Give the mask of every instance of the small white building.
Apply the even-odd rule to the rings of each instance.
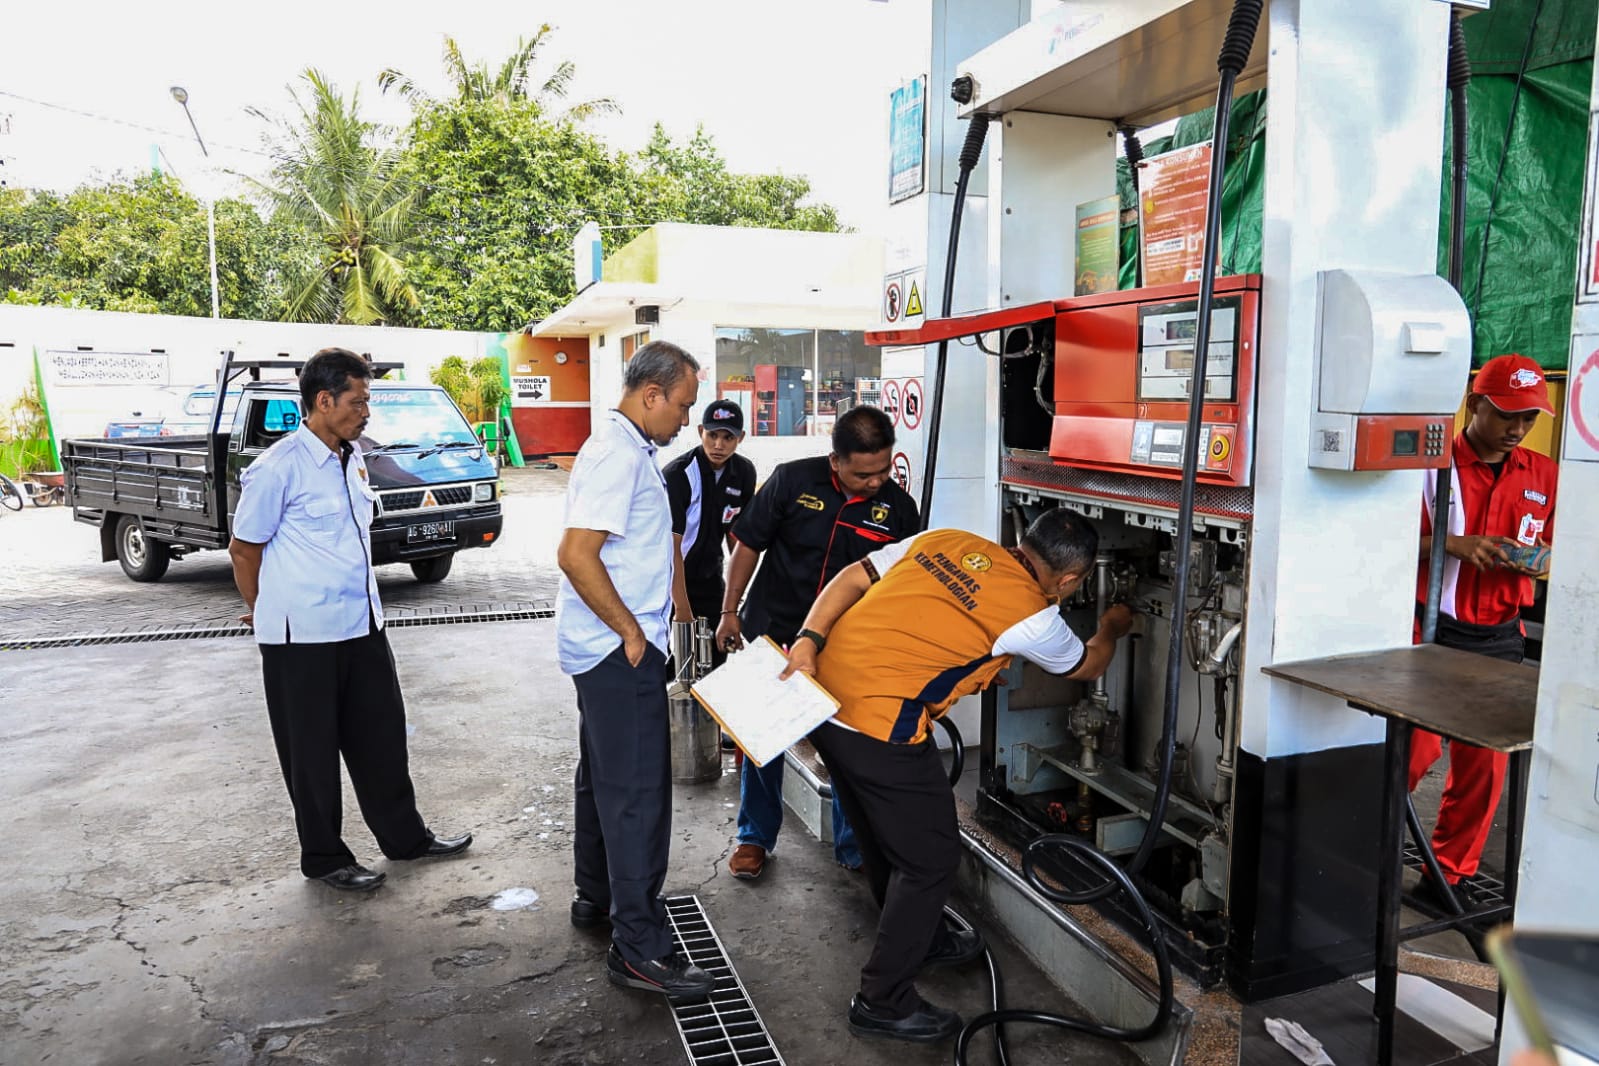
[[[874,236],[664,223],[649,228],[605,259],[600,277],[557,312],[530,327],[531,336],[559,342],[565,348],[587,347],[593,419],[601,417],[620,395],[624,363],[641,344],[662,338],[682,346],[702,363],[701,386],[692,424],[664,453],[677,454],[698,442],[695,427],[706,403],[729,398],[744,408],[747,434],[741,452],[751,458],[763,479],[779,461],[828,452],[830,431],[838,414],[859,403],[879,403],[880,351],[865,344],[864,332],[878,324],[883,267],[883,240]]]

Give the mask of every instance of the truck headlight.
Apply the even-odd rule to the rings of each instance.
[[[495,496],[495,484],[492,482],[483,482],[475,484],[473,495],[474,502],[485,502],[492,501]]]

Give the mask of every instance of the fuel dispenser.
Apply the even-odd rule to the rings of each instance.
[[[1062,680],[1020,660],[983,700],[977,818],[1019,847],[1042,833],[1072,833],[1110,856],[1126,856],[1138,846],[1153,811],[1159,777],[1163,686],[1172,624],[1184,625],[1173,776],[1156,857],[1134,880],[1165,930],[1167,944],[1203,984],[1221,981],[1227,967],[1233,785],[1240,733],[1239,707],[1253,513],[1255,382],[1270,356],[1258,343],[1262,280],[1252,274],[1215,280],[1186,587],[1177,587],[1177,504],[1198,323],[1196,284],[1135,289],[926,322],[920,331],[883,331],[870,339],[898,345],[936,338],[994,336],[984,347],[1002,357],[1002,536],[1011,544],[1044,509],[1067,506],[1093,520],[1101,538],[1094,576],[1063,609],[1074,628],[1087,633],[1111,602],[1133,602],[1143,615],[1142,631],[1127,639],[1104,680],[1085,684]],[[1447,424],[1469,364],[1469,325],[1463,303],[1443,278],[1328,270],[1321,276],[1317,409],[1306,413],[1313,467],[1379,472],[1447,465]],[[1070,885],[1073,871],[1054,869]]]

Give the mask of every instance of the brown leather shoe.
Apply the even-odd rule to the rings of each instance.
[[[764,870],[767,854],[765,850],[758,845],[746,843],[737,846],[729,860],[729,870],[733,877],[744,880],[753,880],[759,878]]]

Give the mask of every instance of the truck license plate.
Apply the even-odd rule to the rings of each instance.
[[[454,523],[449,521],[414,524],[408,527],[407,534],[407,542],[411,544],[454,539]]]

